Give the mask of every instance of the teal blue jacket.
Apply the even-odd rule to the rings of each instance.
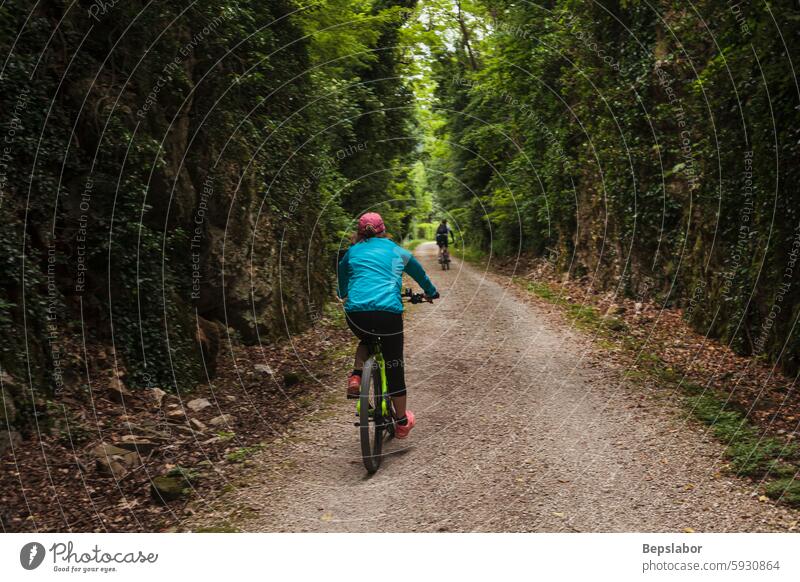
[[[338,296],[342,298],[347,297],[344,308],[347,312],[368,311],[384,311],[402,313],[403,307],[401,296],[402,288],[402,273],[406,272],[420,285],[425,293],[432,296],[436,293],[436,289],[421,265],[411,253],[390,240],[385,238],[370,238],[351,246],[338,264]]]

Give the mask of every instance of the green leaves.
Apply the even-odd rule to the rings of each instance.
[[[426,2],[420,12],[417,55],[428,57],[416,70],[425,78],[414,83],[425,97],[425,151],[429,183],[439,204],[462,215],[467,241],[484,249],[578,249],[577,260],[610,288],[629,276],[624,288],[637,288],[637,280],[653,280],[677,293],[671,300],[685,301],[700,273],[723,272],[706,290],[714,299],[716,334],[745,350],[769,312],[789,259],[786,250],[798,220],[800,166],[790,161],[800,156],[800,127],[797,122],[798,94],[788,55],[800,52],[796,8],[784,7],[788,17],[776,23],[765,6],[747,7],[745,22],[724,1],[708,0],[689,12],[682,3],[669,0],[649,4],[631,0],[618,5],[563,0],[542,8],[514,3],[460,4],[473,31],[471,46],[481,65],[475,70],[467,53],[453,3]],[[790,294],[792,307],[777,315],[765,346],[792,371],[800,366],[800,338],[789,334],[800,297],[795,286]],[[624,259],[649,268],[631,272]],[[693,310],[700,321],[704,307]],[[785,338],[791,346],[778,347]]]

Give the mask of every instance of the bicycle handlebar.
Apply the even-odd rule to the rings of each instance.
[[[402,295],[403,298],[409,298],[410,303],[414,304],[418,304],[424,302],[428,302],[433,303],[433,298],[427,298],[424,293],[414,293],[411,288],[406,288]]]

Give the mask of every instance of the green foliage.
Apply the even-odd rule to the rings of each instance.
[[[652,3],[590,3],[562,0],[544,5],[501,2],[453,2],[423,2],[416,20],[420,80],[414,81],[420,96],[428,185],[470,245],[499,255],[557,250],[561,267],[596,274],[594,284],[679,307],[693,300],[692,322],[746,353],[767,353],[790,372],[800,366],[800,334],[793,325],[800,311],[800,281],[790,275],[800,239],[800,200],[798,193],[800,134],[797,112],[799,96],[788,56],[800,53],[800,13],[793,3],[739,7],[744,19],[737,18],[728,2],[705,0],[686,10],[685,3],[669,0]],[[774,21],[775,9],[786,16]]]
[[[224,431],[219,431],[215,433],[215,436],[222,440],[223,441],[227,441],[231,440],[236,436],[234,432],[230,431],[222,430]]]
[[[468,262],[478,265],[485,265],[487,263],[488,257],[487,253],[473,247],[464,247],[454,246],[450,251],[460,258]]]
[[[408,250],[412,252],[421,244],[429,241],[423,239],[409,239],[404,242],[403,246]]]
[[[241,447],[231,452],[226,455],[226,460],[233,463],[241,463],[248,459],[263,449],[262,444],[250,447]]]
[[[369,68],[377,59],[376,47],[383,29],[397,26],[401,23],[402,10],[398,5],[383,10],[373,11],[370,0],[325,0],[320,2],[308,4],[300,9],[295,17],[300,23],[304,32],[311,37],[310,52],[313,62],[324,69],[331,77],[342,76],[350,77]]]
[[[796,507],[800,507],[800,479],[796,476],[779,479],[767,484],[765,488],[766,494],[772,498],[781,500]]]
[[[187,485],[195,485],[201,478],[203,474],[194,469],[180,466],[177,466],[167,471],[166,476],[178,479]]]
[[[415,222],[412,231],[414,237],[418,239],[430,241],[434,240],[437,227],[438,227],[438,223],[428,222]]]
[[[555,302],[564,301],[560,294],[552,289],[550,285],[545,282],[531,282],[527,284],[527,289],[542,298],[550,302],[557,303]]]
[[[739,474],[760,478],[774,472],[781,467],[783,459],[792,459],[797,453],[797,447],[760,434],[741,412],[732,409],[716,395],[706,392],[699,395],[688,397],[687,401],[691,408],[693,415],[710,426],[715,436],[727,445],[725,453],[730,460],[732,469]]]
[[[403,238],[415,213],[418,191],[411,176],[417,159],[412,93],[404,80],[398,38],[414,1],[327,0],[303,5],[292,0],[267,1],[189,0],[152,4],[139,0],[107,4],[93,17],[90,3],[42,2],[33,7],[20,0],[11,0],[0,7],[0,46],[7,58],[0,84],[1,140],[14,128],[9,160],[4,160],[0,197],[5,219],[0,234],[0,260],[4,276],[0,291],[0,331],[6,339],[0,350],[0,366],[20,380],[29,374],[36,393],[53,395],[54,344],[113,345],[117,364],[129,388],[159,387],[182,392],[207,379],[198,343],[196,316],[221,321],[244,341],[268,340],[304,327],[329,297],[334,273],[331,267],[354,218],[367,208],[383,211],[395,238]],[[56,312],[52,346],[48,310]]]

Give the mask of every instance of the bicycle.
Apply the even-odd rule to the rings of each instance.
[[[394,438],[396,417],[393,405],[389,396],[385,371],[386,363],[383,359],[379,339],[368,343],[369,355],[363,367],[360,394],[356,406],[356,415],[360,420],[355,423],[359,430],[363,462],[368,473],[373,475],[378,469],[382,460],[382,448],[386,432],[390,438]],[[413,305],[427,301],[432,303],[432,300],[426,299],[423,293],[414,293],[408,287],[401,296],[408,299]]]
[[[444,246],[442,249],[441,256],[439,257],[439,261],[443,270],[450,270],[450,257],[448,247]]]

